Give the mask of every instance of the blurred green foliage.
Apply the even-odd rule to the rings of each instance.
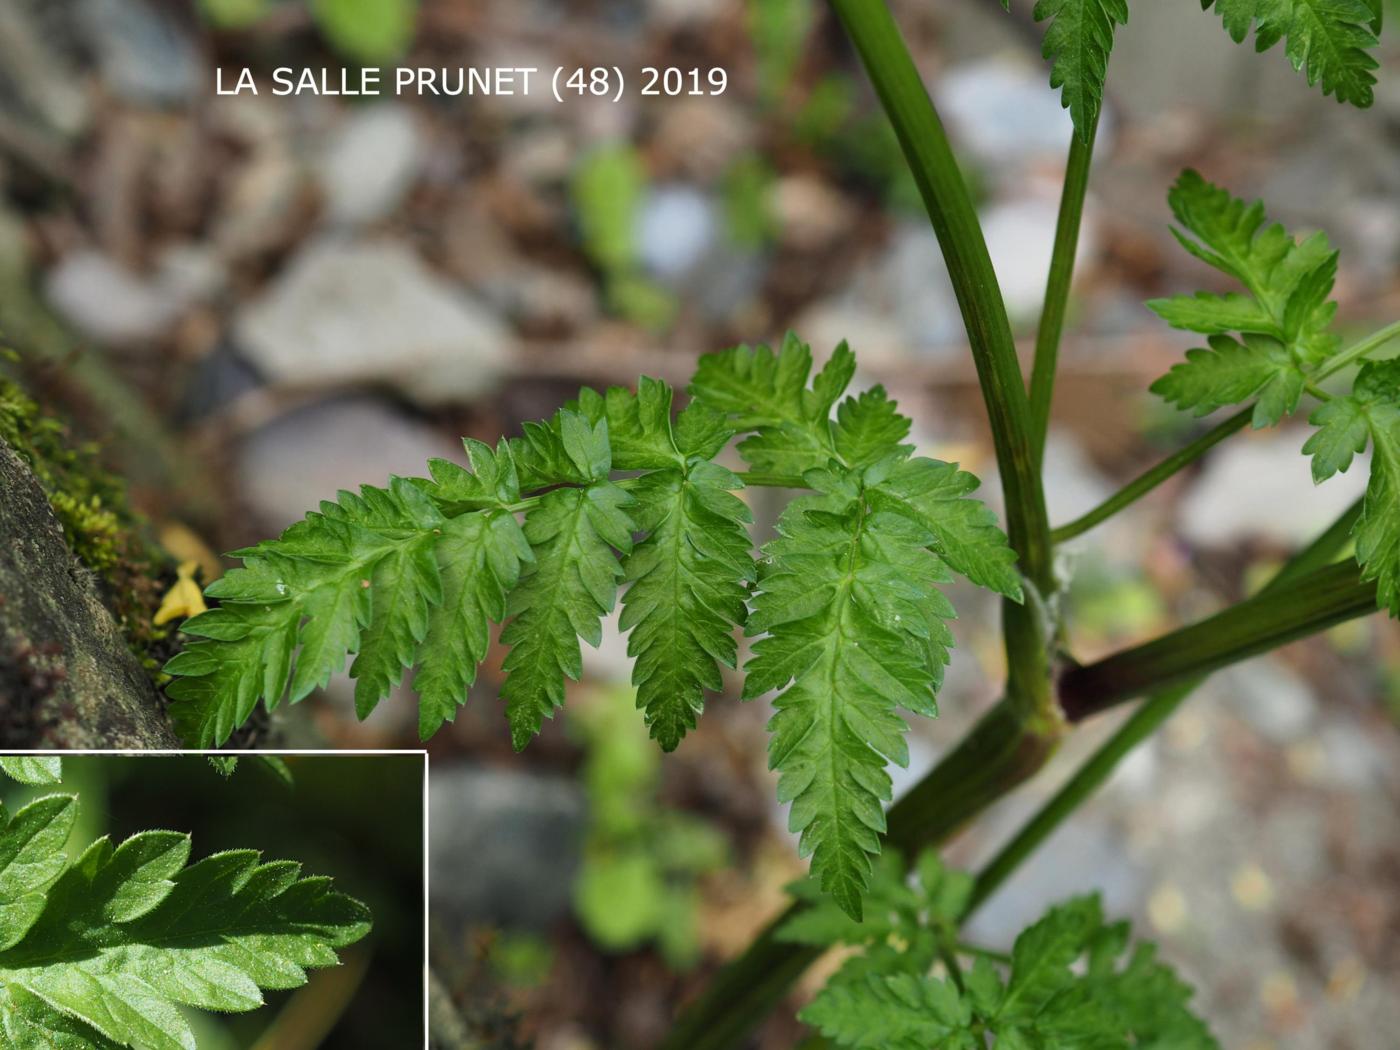
[[[760,95],[764,102],[773,104],[787,88],[796,69],[814,20],[815,10],[814,0],[748,0],[748,27],[754,47]]]
[[[777,177],[770,163],[759,153],[749,153],[738,159],[725,174],[721,188],[728,239],[734,246],[748,250],[757,250],[767,246],[777,233],[777,222],[771,202]]]
[[[414,36],[419,0],[307,0],[307,4],[319,30],[333,49],[347,59],[370,66],[391,62],[405,53]],[[220,29],[238,30],[250,28],[271,11],[275,0],[198,0],[199,12],[210,24]]]
[[[1076,567],[1068,595],[1069,611],[1077,630],[1096,640],[1120,640],[1141,637],[1163,622],[1167,611],[1160,593],[1149,581],[1135,573],[1124,573],[1095,560],[1082,563]]]
[[[406,51],[413,38],[418,5],[416,0],[312,0],[312,13],[318,25],[330,44],[339,52],[349,58],[370,65],[391,61]]]
[[[247,28],[262,18],[271,9],[271,0],[198,0],[199,9],[204,18],[217,27],[232,30]]]
[[[672,967],[685,968],[697,960],[697,877],[726,866],[728,849],[724,835],[702,819],[665,807],[658,799],[661,756],[635,712],[635,693],[621,689],[597,694],[590,705],[580,707],[571,723],[587,754],[581,774],[589,804],[589,824],[583,866],[574,887],[576,913],[586,932],[602,949],[622,952],[655,941]]]
[[[570,189],[582,248],[603,279],[605,301],[609,311],[649,330],[660,331],[671,325],[677,306],[674,295],[649,280],[641,271],[638,232],[639,213],[648,187],[648,174],[638,151],[629,144],[614,144],[596,149],[583,157],[575,169]]]

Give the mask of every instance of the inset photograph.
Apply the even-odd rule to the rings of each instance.
[[[373,1050],[424,1045],[424,758],[421,754],[184,756],[85,755],[0,756],[0,1043],[7,1047],[112,1050]]]

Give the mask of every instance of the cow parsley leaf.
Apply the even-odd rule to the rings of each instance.
[[[734,473],[680,446],[679,438],[692,428],[678,426],[678,436],[669,438],[669,389],[666,393],[666,431],[677,463],[644,476],[632,490],[635,524],[646,536],[622,562],[628,587],[623,599],[622,630],[630,631],[628,653],[634,657],[633,682],[651,734],[667,752],[675,748],[687,731],[694,728],[703,706],[704,690],[722,689],[720,666],[737,667],[737,645],[734,629],[746,621],[748,588],[756,574],[746,525],[753,519],[746,505],[731,493],[744,485]],[[693,405],[686,413],[705,410]]]
[[[1106,1050],[1165,1045],[1184,1050],[1214,1050],[1217,1045],[1206,1027],[1188,1009],[1192,991],[1143,943],[1130,950],[1127,924],[1105,925],[1097,897],[1078,898],[1052,908],[1018,937],[1008,959],[959,945],[956,933],[971,881],[945,871],[931,851],[919,859],[917,881],[905,882],[897,865],[884,869],[871,889],[870,901],[889,900],[895,907],[873,915],[869,936],[861,937],[862,925],[848,922],[845,928],[819,903],[796,915],[779,930],[779,937],[814,944],[837,942],[864,945],[864,954],[847,960],[799,1016],[841,1047],[887,1050],[922,1050],[931,1046],[969,1050],[984,1047],[989,1034],[997,1044],[1020,1048],[1072,1046]]]
[[[1320,85],[1325,95],[1335,95],[1338,101],[1364,108],[1373,104],[1378,62],[1371,52],[1377,47],[1381,23],[1381,7],[1375,0],[1202,0],[1202,9],[1215,8],[1232,40],[1241,44],[1254,27],[1256,51],[1263,52],[1285,40],[1285,54],[1295,70],[1305,73],[1309,85]]]
[[[1108,64],[1117,27],[1127,24],[1129,13],[1127,0],[1038,0],[1032,15],[1037,22],[1048,22],[1043,44],[1043,55],[1052,62],[1050,82],[1052,88],[1061,88],[1063,105],[1069,109],[1077,134],[1087,143],[1101,109]]]
[[[122,1047],[149,1050],[193,1050],[196,1040],[180,1006],[223,1012],[247,1011],[263,1005],[263,990],[294,988],[306,982],[306,969],[337,965],[336,951],[364,937],[371,926],[364,905],[333,890],[328,879],[301,876],[297,863],[261,860],[254,850],[219,853],[189,866],[190,842],[186,835],[162,831],[142,832],[117,845],[99,838],[71,865],[60,851],[75,819],[76,805],[71,795],[37,800],[4,821],[0,834],[0,1022],[10,1046],[39,1048]]]
[[[1337,352],[1338,340],[1330,331],[1337,305],[1329,299],[1336,279],[1337,254],[1322,233],[1298,242],[1280,224],[1268,224],[1262,202],[1247,203],[1188,169],[1171,190],[1168,201],[1183,230],[1172,230],[1181,244],[1193,255],[1243,284],[1247,293],[1199,294],[1150,301],[1147,305],[1172,326],[1207,335],[1209,349],[1195,349],[1150,389],[1178,407],[1203,415],[1222,407],[1258,399],[1253,414],[1254,427],[1271,426],[1296,408],[1308,374]]]
[[[754,431],[739,446],[740,455],[757,471],[800,477],[807,470],[825,466],[835,453],[830,413],[855,373],[855,357],[843,342],[808,386],[812,365],[811,349],[790,333],[777,354],[765,346],[754,348],[743,346],[702,356],[689,390],[694,399],[729,418],[737,431]]]
[[[167,672],[178,677],[167,687],[173,720],[188,744],[199,747],[220,746],[249,716],[260,697],[273,709],[288,692],[294,703],[325,683],[353,651],[358,654],[350,673],[357,678],[356,707],[363,717],[396,684],[428,630],[430,609],[442,600],[441,575],[433,552],[446,518],[421,487],[395,477],[387,490],[364,485],[359,495],[344,492],[275,539],[235,553],[245,563],[209,586],[205,593],[221,600],[220,606],[184,622],[183,631],[197,639],[166,665]]]
[[[1400,358],[1364,364],[1356,378],[1352,394],[1326,402],[1313,412],[1309,421],[1319,428],[1304,445],[1303,452],[1312,456],[1312,473],[1318,483],[1348,469],[1354,456],[1372,445],[1371,475],[1361,515],[1355,528],[1356,556],[1363,569],[1363,579],[1377,581],[1379,604],[1394,616],[1400,617]]]
[[[750,699],[777,688],[769,751],[770,767],[779,772],[779,800],[792,803],[788,825],[801,835],[801,852],[812,857],[812,873],[847,913],[857,919],[885,823],[882,803],[892,798],[886,760],[907,766],[906,725],[896,709],[935,716],[934,696],[953,639],[945,623],[955,612],[936,587],[952,578],[943,562],[928,549],[933,538],[908,517],[875,509],[866,492],[882,471],[879,466],[862,473],[833,469],[808,471],[807,481],[817,494],[796,499],[779,518],[777,538],[765,546],[747,634],[761,637],[745,670],[744,698]]]

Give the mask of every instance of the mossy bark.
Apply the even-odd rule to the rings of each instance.
[[[99,595],[94,578],[69,549],[43,489],[20,457],[0,438],[0,746],[8,748],[175,748],[179,744],[167,721],[162,700]]]

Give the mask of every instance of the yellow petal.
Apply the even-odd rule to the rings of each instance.
[[[176,581],[165,595],[158,610],[153,619],[153,624],[159,626],[179,618],[191,617],[207,610],[201,588],[194,578],[199,567],[198,562],[192,560],[182,563],[178,568]]]

